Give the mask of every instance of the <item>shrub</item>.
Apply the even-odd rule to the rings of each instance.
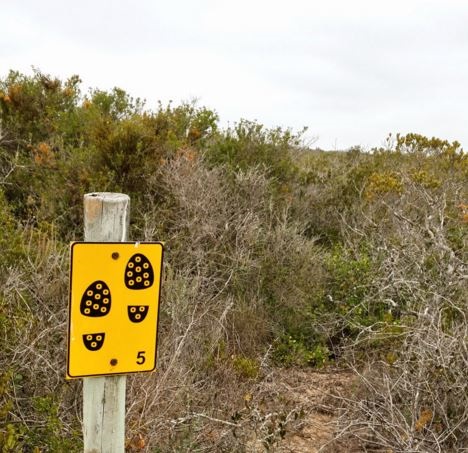
[[[214,137],[210,142],[207,148],[206,158],[209,163],[217,165],[225,165],[234,171],[245,171],[253,167],[261,168],[269,175],[283,182],[288,180],[294,176],[297,170],[291,157],[291,150],[301,145],[301,138],[303,131],[295,135],[289,130],[284,130],[280,128],[272,129],[267,129],[262,125],[252,121],[242,120],[233,127]]]
[[[466,385],[466,264],[468,159],[458,143],[412,134],[388,138],[388,147],[365,152],[357,147],[346,153],[304,149],[300,134],[279,128],[271,129],[243,120],[224,131],[218,128],[216,112],[192,103],[160,105],[154,112],[122,90],[80,92],[80,79],[74,76],[64,82],[35,70],[32,77],[13,72],[0,82],[0,344],[0,444],[3,451],[73,451],[80,448],[78,383],[64,383],[64,329],[67,301],[67,240],[81,238],[82,194],[91,191],[124,191],[132,197],[132,240],[165,240],[167,249],[160,317],[158,374],[129,377],[128,449],[192,450],[241,451],[253,436],[267,448],[275,447],[299,413],[296,407],[269,412],[252,394],[260,392],[269,366],[323,366],[335,360],[356,370],[357,392],[344,401],[342,434],[360,438],[364,448],[383,448],[395,451],[450,451],[467,445]]]
[[[467,445],[468,420],[466,392],[464,375],[467,362],[467,308],[463,277],[466,273],[466,241],[466,229],[454,212],[459,197],[466,194],[455,178],[446,180],[440,185],[428,185],[409,176],[404,178],[406,195],[392,200],[377,200],[368,206],[366,215],[372,227],[369,231],[370,252],[379,256],[378,265],[374,269],[365,299],[384,306],[388,314],[361,332],[354,342],[350,341],[348,348],[349,357],[358,377],[359,390],[356,395],[345,402],[343,421],[348,427],[343,431],[361,440],[363,448],[386,448],[395,451],[457,451]],[[386,216],[378,218],[375,204],[384,204]],[[452,240],[452,227],[465,239],[458,242]],[[363,364],[363,350],[366,356]]]

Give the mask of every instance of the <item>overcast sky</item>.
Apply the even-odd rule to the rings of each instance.
[[[86,87],[105,89],[119,86],[135,97],[146,98],[148,107],[155,107],[157,100],[178,102],[197,98],[200,104],[218,111],[222,125],[231,124],[242,118],[258,121],[270,127],[309,128],[309,137],[318,136],[316,145],[326,149],[344,149],[358,144],[367,148],[381,145],[389,132],[415,132],[461,142],[466,150],[468,145],[468,2],[464,0],[324,0],[230,0],[91,0],[0,0],[0,76],[4,77],[11,68],[30,73],[32,65],[49,74],[63,78],[79,73]]]

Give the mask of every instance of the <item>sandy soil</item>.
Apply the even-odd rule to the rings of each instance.
[[[353,381],[352,373],[331,369],[324,371],[297,369],[274,370],[261,390],[263,399],[270,400],[269,409],[279,411],[279,405],[285,408],[300,408],[300,413],[295,422],[288,424],[284,438],[267,449],[259,440],[253,439],[247,446],[246,451],[250,453],[270,452],[287,453],[338,453],[342,452],[353,453],[361,451],[357,446],[343,443],[336,439],[336,429],[338,400],[335,396],[344,395]]]

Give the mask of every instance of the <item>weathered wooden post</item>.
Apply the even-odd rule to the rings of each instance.
[[[83,424],[84,446],[84,453],[123,453],[125,449],[125,407],[126,375],[93,377],[83,378]],[[84,240],[88,242],[122,242],[128,240],[130,199],[126,194],[112,193],[92,193],[84,195]]]

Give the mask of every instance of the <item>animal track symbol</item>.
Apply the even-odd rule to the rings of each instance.
[[[154,284],[154,273],[153,268],[149,260],[142,254],[139,253],[132,256],[128,262],[125,271],[125,284],[128,289],[135,290],[141,290],[149,288]]]
[[[111,294],[108,285],[103,281],[98,280],[89,285],[83,294],[80,306],[80,311],[82,315],[92,317],[100,317],[105,316],[109,313],[111,306]]]

